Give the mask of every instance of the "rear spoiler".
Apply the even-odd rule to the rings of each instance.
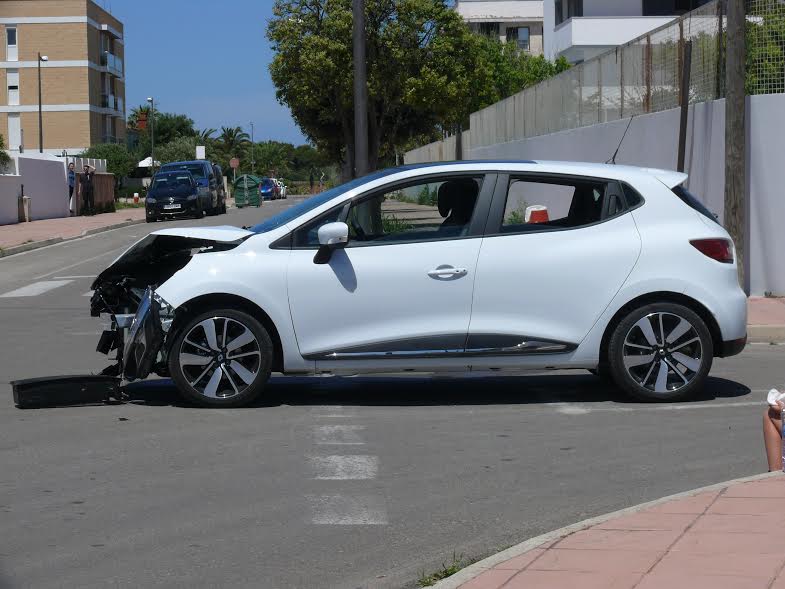
[[[670,189],[672,189],[684,183],[689,178],[688,174],[680,172],[668,170],[654,169],[649,168],[644,170],[649,172]]]

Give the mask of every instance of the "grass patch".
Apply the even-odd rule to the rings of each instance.
[[[131,202],[127,203],[120,201],[115,202],[115,209],[119,210],[123,209],[127,209],[144,208],[144,202],[140,199],[139,203],[135,203]]]
[[[471,564],[476,560],[464,559],[463,555],[457,555],[454,551],[450,563],[442,563],[441,568],[431,574],[421,573],[417,581],[418,587],[429,587],[434,585],[439,581],[447,578],[455,574],[462,569]]]

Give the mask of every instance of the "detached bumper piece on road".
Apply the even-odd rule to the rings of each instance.
[[[116,377],[99,375],[70,375],[26,379],[11,382],[13,394],[14,404],[20,409],[93,404],[103,404],[109,402],[121,400],[122,393],[120,379]]]

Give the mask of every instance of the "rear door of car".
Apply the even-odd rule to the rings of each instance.
[[[619,182],[600,179],[554,174],[511,173],[499,176],[479,257],[467,346],[467,353],[480,355],[520,355],[571,351],[581,342],[628,277],[639,256],[641,240]],[[527,210],[534,205],[544,206],[548,222],[538,222],[537,214],[543,216],[543,209],[527,218]]]

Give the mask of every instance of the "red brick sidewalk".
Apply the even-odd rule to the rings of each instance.
[[[448,579],[436,585],[440,588],[457,587],[464,589],[550,589],[576,587],[590,589],[785,589],[785,476],[775,475],[757,481],[735,483],[691,496],[666,501],[637,512],[611,518],[537,546],[506,561],[483,567],[482,562],[474,565],[477,576],[458,585]]]
[[[0,226],[0,248],[7,250],[24,244],[50,240],[59,238],[64,240],[79,237],[90,231],[109,228],[132,221],[138,222],[144,221],[145,215],[144,207],[134,209],[125,209],[112,213],[106,213],[93,216],[84,216],[42,220],[16,224]]]

